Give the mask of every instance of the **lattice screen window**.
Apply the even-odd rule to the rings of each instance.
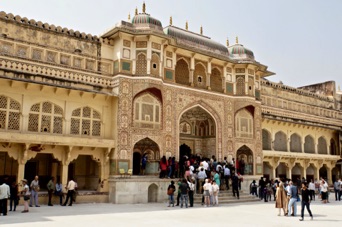
[[[243,77],[241,76],[239,77],[237,77],[236,88],[236,94],[239,95],[245,95],[245,80],[243,75]]]
[[[135,124],[133,124],[137,127],[150,128],[156,128],[156,129],[160,128],[161,109],[161,105],[159,101],[156,98],[149,94],[145,94],[137,98],[134,102],[134,109],[135,107],[134,116],[134,120]]]
[[[139,75],[146,75],[147,73],[147,62],[145,54],[141,53],[140,54],[139,53],[137,57],[136,68],[136,74]]]
[[[251,114],[245,109],[243,109],[238,112],[236,116],[236,136],[239,137],[243,137],[252,138],[253,136],[253,118]]]
[[[89,107],[85,107],[76,109],[72,112],[71,123],[71,131],[70,129],[71,134],[77,135],[92,136],[100,136],[101,132],[101,118],[100,113]]]
[[[19,130],[20,128],[20,103],[8,97],[4,96],[0,96],[0,130]]]
[[[41,103],[35,104],[30,108],[29,118],[28,131],[34,132],[53,133],[58,134],[62,134],[63,130],[63,112],[62,108],[52,103],[48,102],[45,102]]]

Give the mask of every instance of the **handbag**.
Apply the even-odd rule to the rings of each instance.
[[[30,196],[28,195],[24,195],[24,199],[25,201],[30,200]]]
[[[173,195],[174,191],[174,189],[173,188],[169,188],[167,192],[167,195]]]

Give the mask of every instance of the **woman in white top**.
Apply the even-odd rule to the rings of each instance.
[[[328,190],[328,185],[324,179],[322,179],[321,184],[322,201],[323,203],[327,203],[327,199],[328,193],[327,194]]]
[[[26,213],[29,212],[28,206],[28,202],[30,199],[30,195],[29,186],[27,185],[27,181],[28,180],[24,179],[22,181],[23,186],[23,190],[21,192],[22,196],[23,194],[24,202],[24,211],[23,209],[22,213]]]
[[[205,207],[211,206],[210,205],[210,197],[212,189],[212,186],[210,182],[209,184],[209,179],[205,179],[205,184],[203,186],[204,194],[203,192],[204,198]]]
[[[315,184],[313,179],[311,179],[311,183],[310,181],[308,188],[310,193],[310,201],[312,201],[312,199],[315,200]]]

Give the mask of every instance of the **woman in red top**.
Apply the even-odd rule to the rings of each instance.
[[[168,166],[167,161],[165,156],[163,156],[160,161],[159,165],[160,171],[160,178],[165,178],[167,174],[167,170]]]

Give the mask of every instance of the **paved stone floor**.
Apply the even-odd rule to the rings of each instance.
[[[7,216],[0,216],[0,227],[9,227],[19,226],[30,227],[57,227],[65,226],[70,227],[87,226],[91,227],[112,226],[164,226],[178,226],[200,226],[219,225],[226,226],[230,225],[237,226],[310,226],[335,226],[342,225],[342,214],[341,216],[342,201],[338,202],[332,201],[328,204],[322,204],[318,201],[312,202],[311,209],[314,215],[313,222],[305,212],[305,222],[299,222],[300,206],[298,206],[297,217],[291,217],[277,216],[277,211],[274,207],[274,201],[266,203],[262,202],[258,202],[234,204],[205,208],[201,206],[186,209],[178,207],[168,208],[165,203],[126,205],[102,204],[75,204],[71,207],[63,207],[56,205],[52,207],[44,206],[30,208],[30,213],[20,213],[24,206],[19,206],[16,212],[9,212]]]

